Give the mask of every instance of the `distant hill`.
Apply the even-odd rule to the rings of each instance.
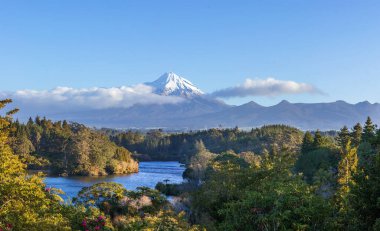
[[[204,93],[192,83],[188,80],[184,78],[179,76],[172,72],[170,72],[163,74],[163,75],[153,82],[148,82],[144,84],[154,88],[154,93],[161,95],[170,96],[174,96],[191,97],[204,95]]]
[[[350,104],[343,101],[338,101],[330,103],[291,103],[287,101],[283,101],[276,105],[267,107],[251,102],[238,106],[231,106],[218,99],[212,98],[186,79],[171,72],[163,75],[155,81],[143,84],[152,87],[154,93],[163,96],[184,98],[180,103],[170,104],[136,104],[128,108],[117,108],[99,109],[57,114],[46,114],[48,118],[60,120],[64,119],[78,122],[93,126],[126,129],[131,128],[142,129],[159,128],[181,130],[192,130],[219,127],[239,127],[248,128],[271,124],[285,124],[305,130],[319,129],[326,130],[340,129],[343,125],[352,126],[358,122],[364,122],[367,116],[371,116],[375,123],[380,123],[380,107],[378,103],[372,104],[367,101],[355,104]]]
[[[377,123],[380,121],[380,106],[378,103],[372,104],[367,101],[355,104],[350,104],[343,101],[338,101],[330,103],[315,103],[311,104],[299,103],[292,104],[287,101],[283,101],[276,105],[267,107],[259,105],[253,101],[243,105],[230,108],[217,113],[212,113],[192,118],[192,122],[191,126],[196,126],[202,124],[206,124],[211,127],[221,125],[225,127],[239,126],[240,127],[255,127],[270,124],[284,124],[296,127],[305,130],[312,130],[316,129],[329,130],[335,130],[340,129],[343,125],[352,126],[358,122],[363,123],[368,115]]]

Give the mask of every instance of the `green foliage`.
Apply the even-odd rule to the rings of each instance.
[[[209,230],[378,230],[380,222],[380,134],[369,119],[362,134],[361,124],[356,124],[351,133],[346,126],[341,129],[336,140],[317,131],[313,137],[310,133],[305,133],[299,157],[295,159],[296,155],[292,152],[288,153],[274,145],[268,151],[264,149],[261,155],[253,161],[244,161],[255,154],[245,155],[223,154],[214,158],[208,165],[204,182],[200,186],[191,196],[192,220],[197,223],[205,225]],[[308,184],[304,182],[300,176],[293,173],[293,168],[298,172],[302,172]]]
[[[376,132],[376,127],[368,116],[361,136],[359,135],[360,127],[357,125],[351,136],[355,142],[352,146],[349,141],[348,144],[342,148],[340,161],[338,165],[338,173],[337,182],[339,186],[335,196],[335,205],[336,215],[333,224],[333,228],[341,230],[378,230],[380,217],[380,184],[379,145],[378,132]],[[356,141],[360,140],[359,145]]]
[[[191,226],[186,220],[184,213],[177,214],[170,210],[164,210],[158,212],[155,216],[148,215],[144,218],[138,217],[131,217],[122,219],[117,222],[118,226],[117,226],[119,230],[128,231],[142,230],[147,231],[155,230],[156,231],[197,231],[204,230],[197,226]]]
[[[306,153],[314,149],[314,138],[310,132],[308,131],[307,131],[304,136],[302,143],[301,151],[302,153]]]
[[[376,128],[376,127],[373,123],[370,117],[368,117],[366,121],[364,126],[363,133],[362,137],[363,141],[370,142],[372,142],[375,136]]]
[[[190,226],[186,220],[183,213],[177,214],[173,211],[165,197],[160,194],[160,192],[142,186],[135,191],[128,191],[121,185],[116,183],[108,182],[106,183],[99,183],[89,187],[83,188],[78,194],[76,201],[78,204],[87,207],[87,211],[90,208],[99,208],[101,212],[109,216],[112,222],[112,226],[116,230],[197,230],[199,228]],[[92,225],[88,217],[83,222],[88,226]],[[94,221],[92,218],[92,222],[99,226],[99,218]],[[105,221],[107,217],[100,217]]]
[[[338,178],[337,180],[340,187],[339,191],[340,191],[342,197],[344,197],[349,191],[349,186],[354,183],[352,178],[353,176],[357,171],[358,160],[357,153],[357,148],[352,148],[351,145],[350,140],[341,151],[341,158],[338,165]]]
[[[208,151],[205,147],[202,141],[197,141],[195,144],[196,153],[195,155],[191,157],[187,170],[184,172],[183,176],[188,179],[195,180],[204,180],[205,176],[205,173],[208,165],[216,156],[216,154],[214,154]]]
[[[349,140],[346,145],[341,151],[341,158],[338,165],[338,175],[337,179],[338,187],[337,191],[335,195],[335,200],[337,213],[337,217],[338,225],[339,229],[350,229],[349,223],[350,215],[350,204],[349,199],[351,187],[355,184],[353,177],[357,172],[358,159],[357,154],[357,148],[351,147],[351,143]]]
[[[243,153],[239,153],[239,157],[249,164],[254,168],[259,168],[261,165],[262,157],[259,155],[254,154],[256,153],[250,152],[241,152]]]
[[[365,158],[358,160],[366,162],[361,164],[360,163],[356,174],[353,174],[351,181],[355,183],[350,185],[350,191],[346,200],[348,204],[348,211],[347,220],[344,222],[353,230],[380,230],[380,179],[380,152],[376,150],[369,151],[370,146],[367,142],[364,143],[366,151],[367,154]]]
[[[353,128],[351,134],[351,136],[352,144],[357,147],[360,145],[362,138],[363,129],[360,123],[357,123]]]
[[[315,148],[319,148],[323,146],[323,138],[319,130],[317,130],[314,136],[314,142],[313,147]]]
[[[320,148],[303,153],[298,158],[296,163],[295,168],[297,172],[302,172],[305,177],[307,182],[312,183],[315,178],[316,174],[319,170],[330,171],[336,166],[338,162],[337,155],[337,150],[333,149],[324,148]]]
[[[49,168],[53,174],[70,175],[96,175],[119,174],[129,173],[138,171],[138,163],[132,159],[131,154],[127,149],[119,147],[109,140],[107,136],[98,131],[90,129],[80,124],[74,123],[69,124],[65,121],[53,122],[44,118],[37,117],[34,122],[31,118],[26,125],[15,122],[11,125],[13,130],[11,133],[12,140],[11,144],[14,152],[20,156],[31,169],[40,169]]]
[[[42,181],[42,178],[38,175],[29,176],[26,171],[25,166],[13,152],[9,144],[9,133],[11,129],[11,115],[17,111],[13,110],[0,117],[0,157],[1,161],[0,168],[0,229],[4,229],[11,227],[15,230],[70,230],[69,223],[67,219],[59,212],[61,208],[58,199],[55,194],[51,194],[49,190],[45,190],[45,186]],[[0,103],[0,110],[7,105],[12,100],[2,100]]]
[[[271,175],[268,177],[257,181],[255,187],[251,186],[250,189],[245,191],[241,199],[226,203],[220,211],[224,219],[218,227],[221,230],[305,230],[326,229],[325,221],[329,214],[329,208],[321,197],[316,196],[311,190],[299,177],[291,178],[278,178]]]
[[[115,143],[124,147],[131,151],[143,154],[147,154],[151,159],[166,160],[179,160],[185,162],[189,162],[192,156],[197,153],[193,145],[198,141],[202,141],[206,149],[213,153],[221,153],[232,149],[235,153],[248,152],[260,153],[265,149],[270,149],[271,145],[275,145],[282,149],[284,148],[290,151],[299,151],[303,133],[299,130],[285,125],[269,125],[247,131],[242,131],[236,128],[232,129],[212,129],[187,133],[169,134],[165,134],[160,130],[155,130],[151,131],[146,134],[131,131],[119,133],[111,130],[106,131]]]
[[[338,143],[338,145],[342,147],[346,147],[346,146],[350,141],[351,143],[351,138],[350,133],[347,127],[348,126],[345,126],[339,131],[337,139]]]
[[[322,174],[327,174],[331,175],[332,170],[337,167],[339,153],[338,148],[335,144],[333,139],[327,136],[322,136],[321,132],[317,131],[314,138],[310,132],[305,133],[302,145],[301,152],[296,161],[295,166],[295,171],[303,174],[305,178],[308,183],[315,183],[316,179],[321,184],[321,176],[316,176],[317,173]]]
[[[178,185],[174,184],[167,184],[160,182],[158,182],[154,188],[165,195],[170,196],[179,196],[181,192],[179,189]]]
[[[76,231],[83,230],[95,231],[100,230],[108,230],[106,231],[115,230],[110,219],[102,213],[99,209],[95,207],[91,207],[87,208],[81,205],[67,204],[63,204],[62,207],[61,213],[70,221],[70,225],[71,229]]]
[[[290,169],[293,163],[292,155],[281,151],[277,153],[275,152],[263,154],[260,166],[250,165],[239,157],[230,154],[226,154],[219,156],[211,163],[205,183],[201,185],[200,189],[192,195],[194,219],[195,221],[205,225],[211,230],[305,230],[325,227],[325,218],[328,217],[330,209],[328,204],[324,203],[323,199],[315,194],[312,187],[303,182],[301,178],[292,174]]]
[[[133,191],[126,190],[122,185],[110,182],[96,184],[82,189],[74,200],[74,204],[65,204],[58,195],[64,192],[45,187],[41,174],[28,175],[25,168],[43,168],[48,166],[57,173],[72,175],[100,175],[133,172],[138,168],[129,151],[112,143],[106,134],[75,123],[55,122],[42,118],[30,119],[25,125],[12,121],[11,116],[18,110],[11,110],[0,117],[0,230],[104,230],[206,230],[189,224],[188,220],[212,230],[380,230],[380,132],[368,117],[363,129],[358,122],[350,132],[347,127],[343,127],[334,139],[331,134],[317,131],[313,134],[307,131],[303,137],[299,130],[285,126],[267,126],[247,132],[236,129],[212,129],[205,131],[168,135],[157,129],[146,134],[136,132],[112,133],[111,140],[132,150],[148,154],[153,158],[178,159],[187,160],[187,169],[184,174],[190,181],[179,186],[160,182],[156,187],[159,191],[143,187]],[[182,208],[190,211],[187,216],[184,212],[178,213],[160,192],[179,196]],[[4,108],[12,100],[1,100],[0,109]]]
[[[82,188],[77,197],[74,201],[78,203],[82,204],[86,206],[95,206],[101,208],[105,203],[109,204],[113,204],[117,203],[120,199],[124,197],[126,190],[123,186],[117,183],[111,182],[101,183],[95,184],[89,187]]]

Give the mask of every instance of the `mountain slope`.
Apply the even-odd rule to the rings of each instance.
[[[363,123],[367,116],[371,116],[376,123],[380,123],[380,104],[371,104],[367,102],[363,102],[356,104],[350,104],[343,101],[339,101],[330,103],[316,103],[312,104],[298,103],[293,104],[286,101],[283,101],[275,106],[264,107],[251,102],[243,105],[227,109],[223,111],[200,116],[192,119],[192,126],[200,125],[198,123],[206,124],[211,127],[216,127],[221,125],[224,127],[232,127],[236,126],[243,127],[256,127],[268,124],[284,124],[294,126],[303,130],[318,129],[327,130],[334,129],[332,130],[340,129],[343,125],[352,126],[358,122]]]
[[[330,103],[315,103],[311,104],[299,103],[294,104],[287,101],[283,101],[276,105],[266,107],[253,102],[237,106],[227,105],[222,101],[209,97],[188,80],[171,72],[163,75],[156,80],[145,84],[153,88],[154,93],[167,97],[179,97],[183,99],[176,103],[156,104],[152,103],[148,104],[136,104],[127,108],[118,107],[103,109],[96,109],[59,114],[46,114],[49,118],[60,120],[64,119],[98,127],[122,128],[126,129],[131,128],[149,128],[184,129],[200,129],[216,127],[233,127],[237,126],[247,128],[256,127],[268,124],[285,124],[306,130],[313,129],[321,129],[325,130],[334,129],[340,129],[343,125],[352,126],[358,122],[364,122],[367,116],[371,116],[375,123],[380,123],[380,104],[372,104],[366,101],[356,104],[350,104],[343,101],[338,101]]]
[[[317,129],[326,130],[335,130],[339,129],[345,125],[352,126],[358,122],[363,123],[367,116],[371,116],[375,123],[380,123],[380,105],[366,102],[355,104],[351,104],[341,101],[330,103],[319,103],[311,104],[297,103],[293,104],[285,101],[273,106],[265,107],[252,102],[239,106],[230,106],[220,102],[201,97],[196,97],[178,104],[154,105],[136,105],[130,108],[124,109],[117,108],[113,109],[88,111],[87,113],[80,113],[67,115],[63,118],[99,127],[124,128],[139,128],[144,129],[151,128],[155,128],[191,130],[218,127],[237,127],[248,128],[257,127],[270,124],[284,124],[296,127],[305,130],[313,130]]]
[[[164,74],[155,81],[153,82],[148,82],[144,84],[153,87],[154,91],[154,93],[161,95],[170,96],[174,96],[191,97],[204,95],[204,93],[192,83],[188,80],[184,78],[179,76],[172,72],[169,72]]]
[[[180,129],[193,129],[198,127],[188,126],[189,122],[195,117],[219,112],[231,107],[219,101],[200,97],[194,97],[183,102],[175,104],[149,105],[135,105],[129,108],[117,108],[93,110],[84,112],[80,112],[63,115],[49,115],[48,118],[61,119],[66,119],[71,121],[75,121],[98,127],[123,128],[157,128]]]

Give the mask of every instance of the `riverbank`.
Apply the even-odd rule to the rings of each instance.
[[[45,178],[46,187],[51,187],[61,189],[66,193],[62,196],[66,201],[78,195],[76,194],[84,187],[88,187],[94,184],[102,182],[114,182],[122,184],[126,188],[130,190],[134,190],[139,187],[145,187],[154,188],[157,183],[166,180],[170,183],[179,183],[183,182],[182,175],[185,169],[178,161],[151,161],[147,162],[139,162],[139,172],[125,175],[118,175],[100,176],[96,177],[92,176],[71,176],[69,177],[49,176]]]

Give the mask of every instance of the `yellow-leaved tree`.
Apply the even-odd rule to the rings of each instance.
[[[12,119],[12,115],[18,111],[15,109],[0,115],[0,228],[4,230],[26,230],[30,231],[39,230],[70,230],[69,223],[60,213],[61,206],[56,195],[46,188],[40,175],[27,175],[26,167],[13,152],[9,144],[9,138],[10,126]],[[2,109],[8,104],[12,102],[10,99],[0,100],[0,109]]]
[[[341,149],[341,159],[338,165],[338,174],[337,178],[338,188],[335,196],[336,198],[337,220],[336,227],[333,229],[340,230],[353,230],[350,225],[350,221],[353,217],[350,217],[350,206],[349,195],[352,186],[356,184],[353,177],[357,172],[358,160],[357,151],[357,147],[352,147],[350,138],[348,141],[342,144]]]

